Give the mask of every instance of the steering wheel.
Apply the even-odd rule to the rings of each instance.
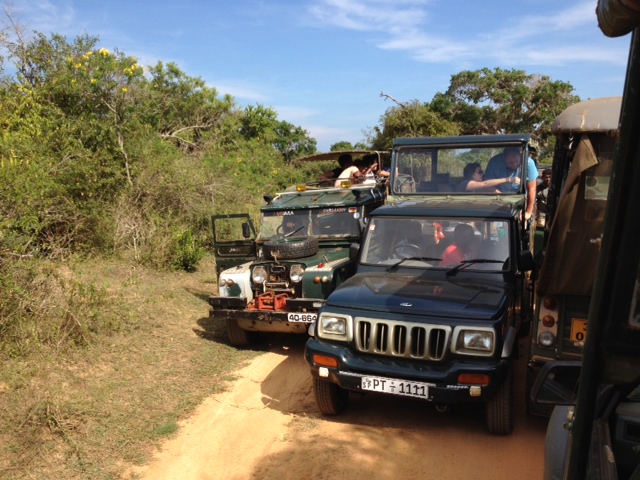
[[[399,258],[419,257],[423,257],[423,253],[422,248],[414,244],[401,244],[396,246],[394,250],[394,254]]]

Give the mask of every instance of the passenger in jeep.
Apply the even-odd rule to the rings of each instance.
[[[514,183],[518,185],[520,184],[520,178],[515,176],[502,178],[484,180],[484,172],[480,164],[476,162],[473,162],[466,165],[463,171],[464,180],[459,185],[458,190],[462,192],[488,192],[501,193],[497,186],[507,183]]]
[[[474,258],[479,246],[479,237],[476,238],[475,231],[471,225],[465,223],[461,223],[455,226],[453,235],[454,239],[453,243],[446,248],[442,257],[441,265],[445,266],[458,264],[463,261]]]

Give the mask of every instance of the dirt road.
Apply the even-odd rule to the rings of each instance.
[[[545,421],[525,415],[522,395],[518,395],[515,432],[510,436],[502,437],[486,433],[482,406],[459,407],[448,413],[438,413],[432,406],[417,400],[375,395],[353,396],[346,411],[338,417],[323,417],[316,408],[310,374],[303,358],[304,340],[302,336],[281,335],[265,337],[269,349],[237,373],[237,378],[229,391],[208,398],[187,421],[183,422],[176,437],[166,442],[150,464],[130,472],[147,480],[190,479],[322,479],[341,480],[363,478],[370,480],[395,478],[451,480],[466,479],[481,480],[485,479],[536,480],[542,478]],[[519,392],[524,387],[520,381],[516,386]]]

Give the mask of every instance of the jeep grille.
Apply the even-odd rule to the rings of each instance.
[[[424,325],[386,320],[374,320],[357,318],[355,324],[355,338],[357,351],[406,358],[440,361],[444,358],[451,334],[450,326]]]
[[[276,289],[287,288],[289,283],[288,272],[287,266],[283,265],[274,264],[270,264],[265,266],[267,270],[267,276],[266,285],[267,289]]]

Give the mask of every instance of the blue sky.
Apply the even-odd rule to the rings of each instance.
[[[318,149],[326,152],[333,143],[344,140],[354,143],[365,140],[364,132],[378,124],[381,116],[394,103],[381,97],[381,91],[400,101],[430,101],[437,92],[446,92],[452,76],[462,71],[489,68],[519,69],[571,83],[582,99],[622,95],[630,36],[614,39],[605,37],[597,27],[596,0],[396,0],[13,0],[13,7],[17,20],[33,31],[63,34],[70,40],[84,33],[101,38],[99,46],[137,57],[142,65],[175,62],[188,76],[199,77],[221,94],[231,94],[240,106],[258,103],[275,109],[280,119],[305,128],[318,142]]]

